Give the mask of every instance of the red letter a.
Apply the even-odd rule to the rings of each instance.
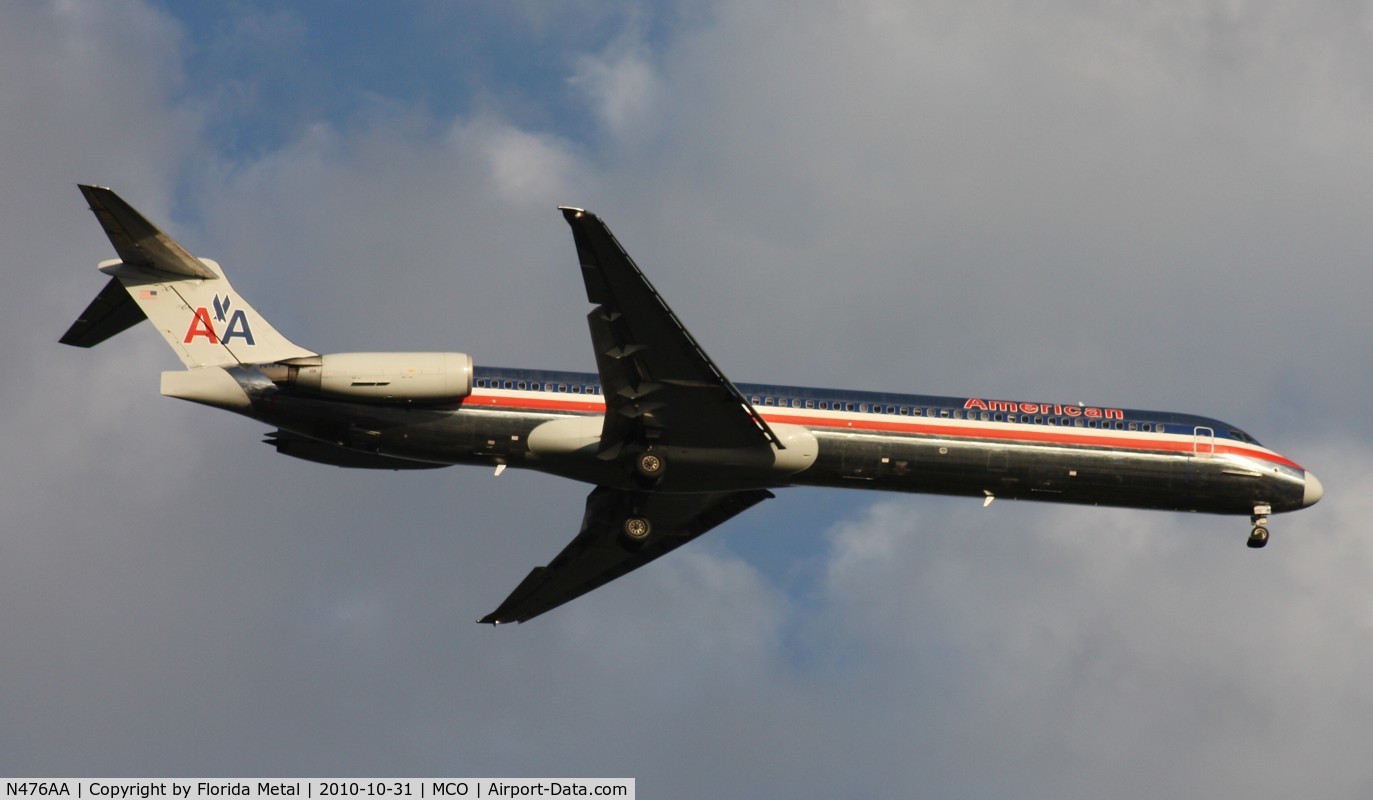
[[[211,322],[208,310],[202,306],[196,310],[193,319],[184,339],[184,343],[190,344],[195,336],[206,336],[211,344],[220,344]]]

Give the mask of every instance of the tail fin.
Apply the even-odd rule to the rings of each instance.
[[[217,262],[193,257],[183,246],[157,228],[109,188],[83,185],[79,186],[120,258],[100,263],[99,269],[113,277],[61,339],[66,344],[89,348],[146,318],[151,321],[188,368],[274,362],[316,354],[296,345],[280,334],[233,290]]]

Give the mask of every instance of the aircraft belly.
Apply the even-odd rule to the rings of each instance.
[[[619,459],[598,457],[596,447],[551,447],[537,429],[531,437],[531,447],[527,458],[520,466],[606,487],[628,490],[647,490],[667,494],[725,492],[772,488],[788,485],[791,471],[778,468],[770,451],[757,448],[696,448],[658,445],[653,448],[668,464],[662,478],[650,484],[639,477]]]
[[[474,415],[450,408],[392,406],[332,401],[313,397],[280,394],[255,401],[252,417],[288,432],[360,452],[438,464],[493,463],[512,450],[510,443],[514,440],[518,453],[523,436],[531,426],[518,420],[491,419],[477,420]]]
[[[1242,469],[1222,457],[1198,458],[1189,453],[1161,451],[1124,451],[1104,447],[1047,445],[991,440],[973,442],[948,438],[913,436],[870,436],[832,432],[817,432],[820,448],[815,468],[798,475],[793,483],[907,492],[971,496],[1218,513],[1249,513],[1257,502],[1272,504],[1275,511],[1300,508],[1302,480],[1298,471]]]

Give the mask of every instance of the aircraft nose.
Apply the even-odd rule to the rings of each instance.
[[[1303,507],[1308,507],[1319,501],[1323,495],[1323,487],[1319,479],[1312,472],[1305,472],[1303,503]]]

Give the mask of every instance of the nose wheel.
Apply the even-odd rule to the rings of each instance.
[[[1263,548],[1269,541],[1268,521],[1268,515],[1271,511],[1271,507],[1267,505],[1257,505],[1251,518],[1252,529],[1246,545],[1250,548]]]

